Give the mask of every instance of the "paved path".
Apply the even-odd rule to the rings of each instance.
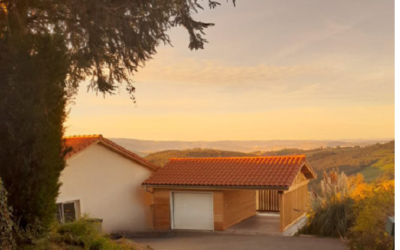
[[[236,250],[309,250],[347,250],[348,248],[337,239],[325,238],[303,237],[268,236],[252,235],[235,235],[213,234],[186,235],[170,236],[154,238],[137,238],[132,240],[138,243],[150,246],[155,250]]]

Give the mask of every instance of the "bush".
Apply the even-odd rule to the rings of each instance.
[[[395,200],[394,191],[394,181],[388,181],[376,184],[371,187],[365,189],[363,193],[364,198],[359,201],[354,207],[354,210],[357,215],[354,225],[350,230],[348,237],[350,240],[350,248],[356,250],[370,250],[391,249],[393,242],[393,238],[385,231],[386,220],[388,216],[394,216],[394,204]]]
[[[320,193],[311,192],[311,204],[312,210],[309,214],[309,219],[307,224],[304,228],[300,230],[300,233],[311,234],[328,237],[345,237],[353,220],[353,214],[352,210],[353,200],[348,197],[348,194],[354,190],[357,183],[359,183],[360,176],[353,178],[347,177],[343,172],[340,174],[336,171],[332,170],[329,174],[324,172],[324,177],[320,184]]]
[[[13,236],[13,224],[11,212],[10,208],[8,207],[7,198],[7,193],[2,184],[1,179],[0,180],[0,249],[5,250],[11,250],[15,246]]]
[[[304,228],[300,230],[300,233],[317,235],[327,237],[345,237],[348,231],[349,227],[353,221],[353,214],[352,209],[353,199],[341,199],[333,198],[326,203],[325,206],[320,206],[309,216],[309,220],[307,224]]]
[[[64,224],[58,224],[54,226],[51,233],[49,238],[53,245],[62,246],[68,246],[67,250],[72,247],[76,247],[76,249],[95,250],[135,250],[136,248],[127,244],[119,244],[100,232],[99,232],[94,223],[90,221],[86,216],[78,221]]]
[[[321,183],[321,193],[311,192],[310,199],[312,207],[307,225],[299,231],[299,233],[312,234],[322,236],[338,237],[347,238],[350,246],[352,250],[386,250],[391,248],[394,239],[388,235],[385,230],[386,220],[388,216],[394,216],[394,180],[377,182],[372,184],[365,183],[361,175],[346,177],[343,173],[340,175],[336,172],[332,172],[328,174],[324,173],[324,179]]]

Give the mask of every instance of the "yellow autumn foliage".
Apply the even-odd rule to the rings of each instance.
[[[4,3],[0,3],[0,13],[3,14],[1,13],[7,14],[8,10],[7,12],[7,8],[5,4]]]
[[[348,236],[351,239],[350,244],[351,249],[362,250],[372,250],[391,249],[393,240],[391,236],[385,231],[385,223],[388,216],[394,216],[394,199],[395,187],[394,180],[390,180],[377,183],[369,184],[362,183],[351,195],[352,199],[356,200],[353,210],[356,217],[353,225],[350,229]]]
[[[320,184],[322,189],[318,192],[314,191],[310,192],[310,203],[312,210],[308,215],[308,222],[305,228],[302,229],[304,233],[309,233],[323,236],[344,237],[349,240],[349,245],[352,250],[380,250],[391,249],[393,238],[388,235],[385,230],[385,222],[388,216],[394,216],[394,196],[395,184],[394,180],[378,180],[372,183],[368,183],[364,181],[364,177],[360,174],[352,176],[346,176],[343,172],[339,174],[337,170],[333,170],[329,173],[324,173],[323,179]]]
[[[355,188],[350,194],[349,197],[351,198],[357,202],[366,198],[371,197],[374,193],[375,192],[380,190],[385,191],[387,191],[394,190],[395,184],[394,180],[388,180],[377,184],[368,184],[364,182],[358,184]]]

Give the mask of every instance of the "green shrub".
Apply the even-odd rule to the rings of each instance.
[[[50,241],[54,244],[67,246],[72,247],[77,247],[77,249],[94,250],[135,250],[136,248],[126,245],[122,244],[118,244],[106,236],[99,232],[94,223],[90,221],[86,216],[78,221],[69,223],[61,224],[57,224],[53,229],[50,235]]]
[[[354,219],[353,218],[352,206],[353,202],[351,199],[332,199],[325,206],[321,206],[314,211],[310,217],[309,221],[305,227],[299,231],[300,233],[317,235],[327,237],[345,237],[351,224]]]
[[[13,235],[13,224],[11,212],[10,208],[8,206],[7,197],[7,193],[3,186],[1,179],[0,180],[0,249],[5,250],[12,250],[15,245]]]
[[[300,230],[300,233],[311,234],[328,237],[345,237],[353,220],[353,215],[352,208],[354,201],[347,195],[354,190],[356,184],[358,184],[360,176],[356,178],[349,178],[342,172],[340,175],[338,171],[333,170],[328,173],[324,172],[323,177],[324,177],[320,184],[320,193],[311,192],[310,198],[310,203],[312,211],[309,214],[309,219],[307,224],[304,228]]]

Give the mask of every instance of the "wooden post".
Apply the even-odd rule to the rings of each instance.
[[[285,200],[284,199],[284,195],[283,191],[279,191],[278,194],[279,198],[279,202],[280,218],[280,232],[283,232],[284,228],[285,209],[283,208],[285,207],[284,204]]]

